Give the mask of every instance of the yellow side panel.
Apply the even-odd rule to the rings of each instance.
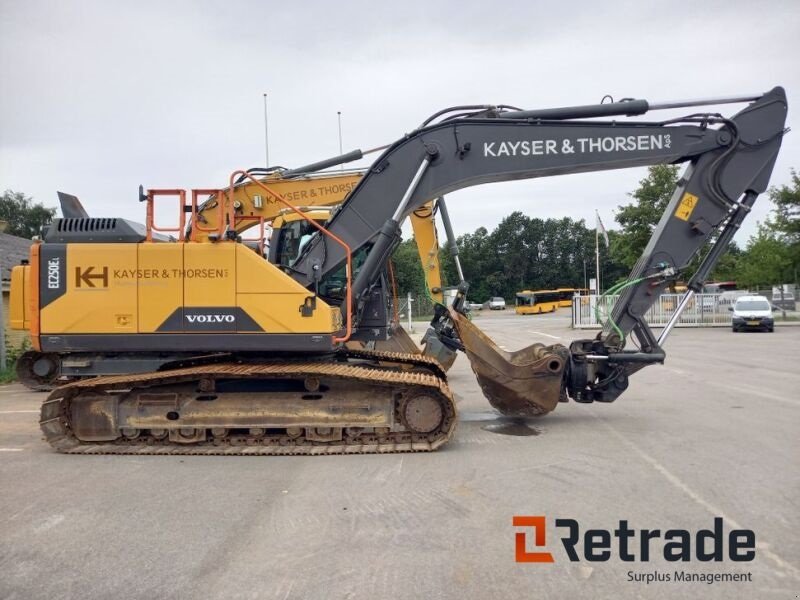
[[[184,250],[184,269],[183,273],[184,289],[184,304],[188,307],[235,307],[236,295],[236,250],[239,244],[226,242],[218,243],[193,243],[181,244]]]
[[[137,333],[137,244],[85,244],[70,244],[66,246],[65,293],[45,306],[41,311],[41,334],[78,333]]]
[[[267,333],[332,333],[338,330],[341,326],[338,308],[331,307],[318,298],[312,316],[303,317],[300,309],[311,293],[296,281],[243,245],[236,244],[237,304]]]
[[[30,330],[31,312],[31,303],[29,298],[31,282],[31,274],[32,270],[30,265],[24,265],[24,278],[23,289],[25,290],[24,311],[24,322],[23,329]]]
[[[138,314],[138,331],[142,333],[152,333],[176,311],[183,307],[183,274],[184,270],[183,259],[183,244],[173,243],[143,243],[138,245]]]
[[[440,303],[444,301],[443,298],[441,271],[439,260],[439,246],[433,212],[433,203],[429,202],[412,213],[411,220],[414,236],[424,273],[429,294],[433,300]]]
[[[30,270],[29,266],[23,266],[19,265],[12,268],[11,275],[9,317],[9,322],[11,329],[20,330],[26,329],[25,322],[25,308],[26,304],[25,297],[26,293],[25,280],[25,270]]]

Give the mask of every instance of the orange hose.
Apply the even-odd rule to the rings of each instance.
[[[243,175],[249,179],[278,201],[282,203],[309,223],[324,235],[328,236],[345,249],[346,255],[346,322],[345,335],[342,337],[333,337],[334,343],[343,343],[349,340],[352,334],[352,293],[351,278],[352,268],[351,249],[348,244],[312,219],[307,216],[300,210],[254,177],[249,173],[243,170],[233,171],[230,177],[230,188],[229,192],[230,210],[233,211],[233,197],[234,181],[237,175]]]

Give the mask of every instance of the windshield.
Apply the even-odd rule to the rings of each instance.
[[[504,299],[499,297],[493,297],[492,300],[494,302],[504,302]]]
[[[735,306],[736,311],[766,311],[771,309],[768,302],[764,300],[748,300],[746,301],[738,301]]]

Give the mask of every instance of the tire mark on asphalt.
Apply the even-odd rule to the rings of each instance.
[[[561,339],[561,337],[538,331],[534,330],[529,330],[529,333],[535,334],[543,336],[554,339]]]
[[[800,406],[800,401],[765,392],[760,390],[745,386],[740,384],[735,386],[713,381],[703,381],[708,385],[729,391],[733,391],[741,393],[743,391],[749,394],[755,395],[765,399],[771,400],[795,406]]]
[[[606,420],[592,412],[591,414],[621,442],[632,450],[670,483],[685,494],[692,500],[715,517],[722,517],[733,529],[746,529],[736,521],[726,514],[718,507],[707,501],[667,468],[616,429]],[[763,541],[758,541],[755,546],[759,551],[792,578],[800,581],[800,570],[771,550],[769,544]]]

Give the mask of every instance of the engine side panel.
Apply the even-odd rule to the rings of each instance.
[[[288,345],[294,349],[306,347],[302,339],[308,338],[308,349],[318,351],[330,345],[330,336],[341,329],[341,313],[317,298],[311,315],[304,316],[300,309],[310,296],[309,291],[248,248],[238,243],[177,243],[41,244],[36,246],[38,257],[31,266],[38,294],[35,307],[40,325],[42,346],[57,351],[92,350],[109,351],[140,350],[143,342],[153,351],[179,346],[187,350],[273,350],[276,346],[269,338],[299,337]]]

